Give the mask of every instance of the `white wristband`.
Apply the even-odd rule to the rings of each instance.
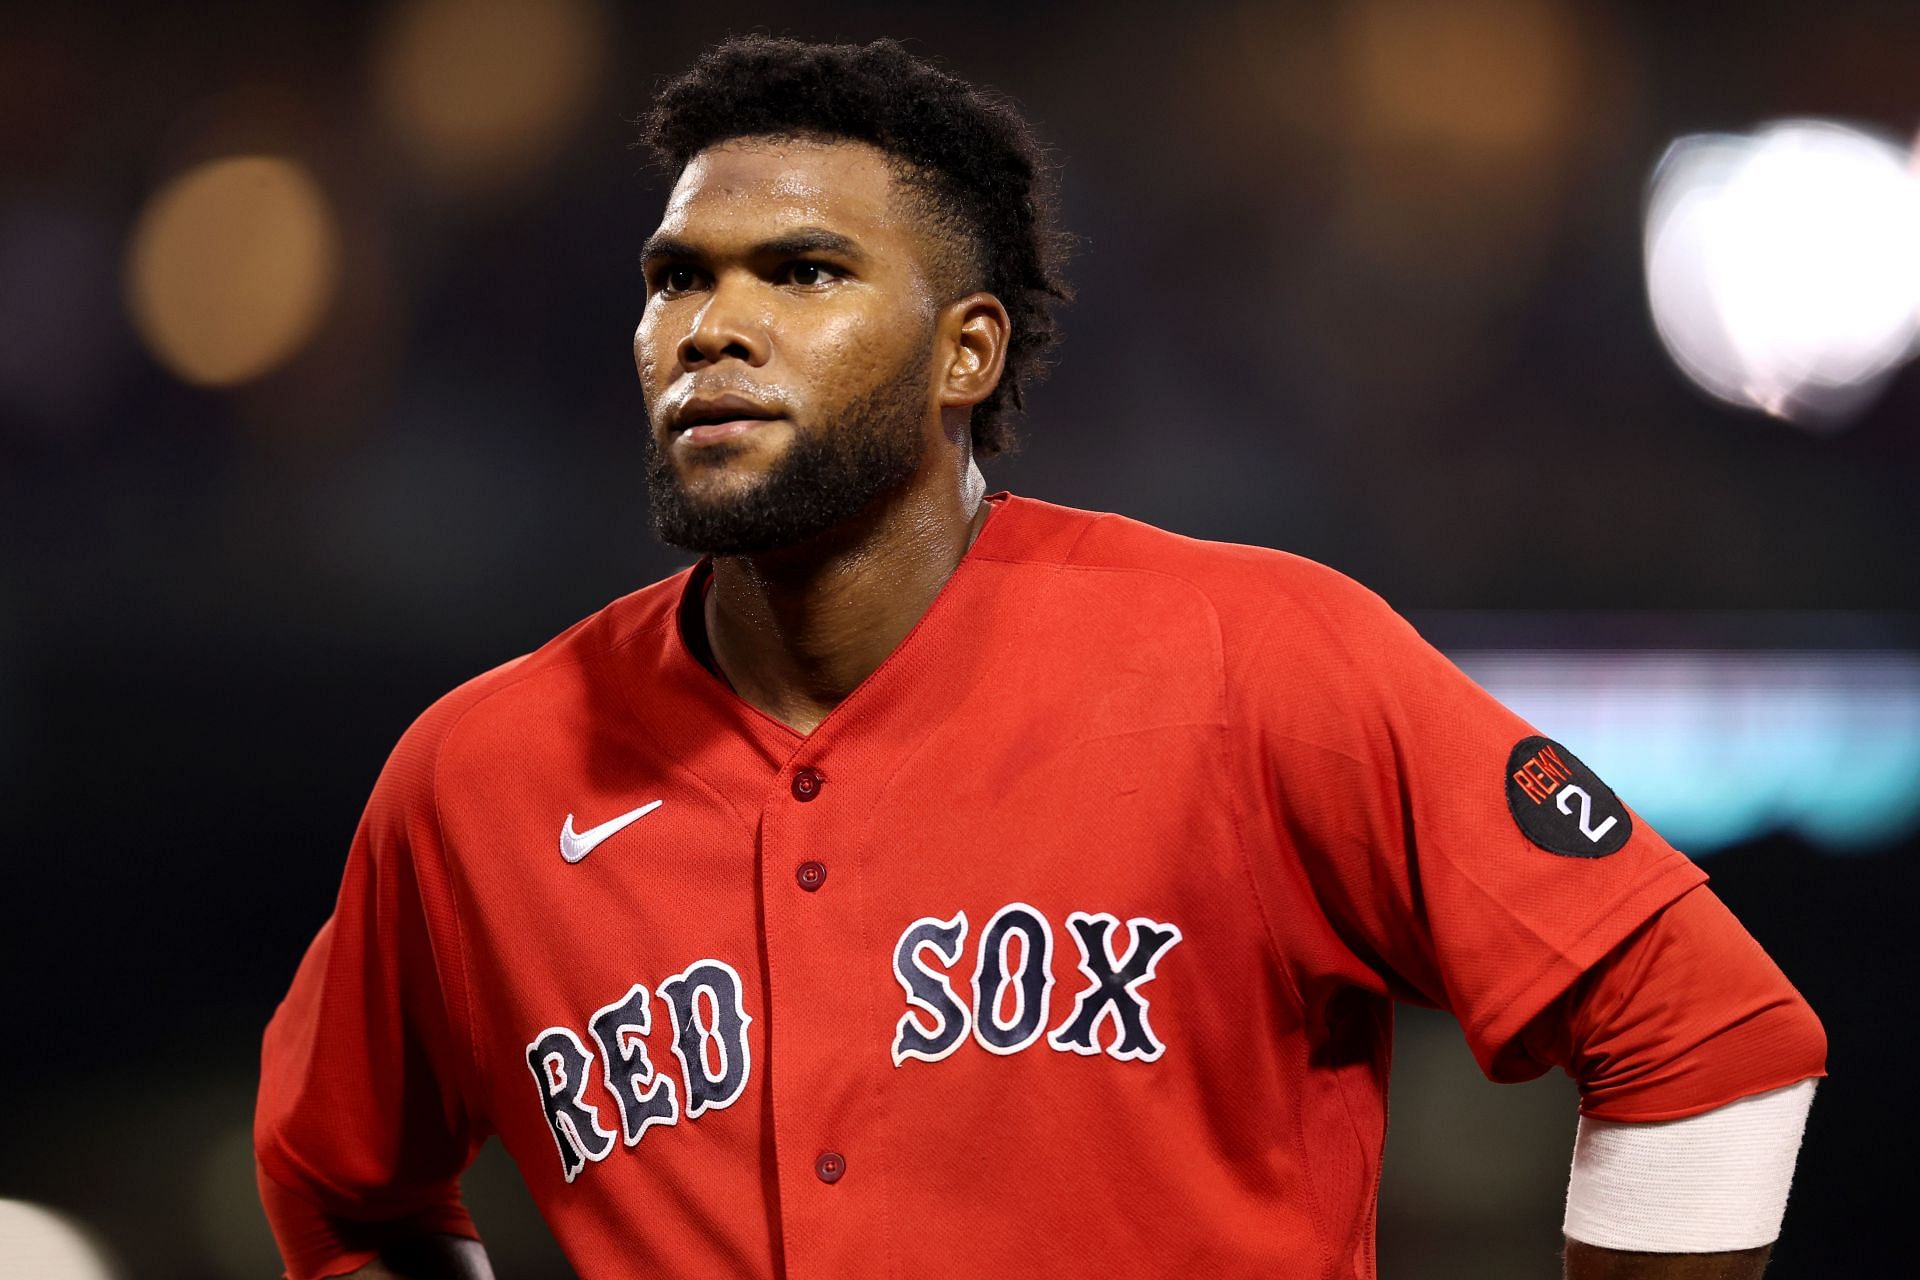
[[[1758,1247],[1777,1240],[1815,1082],[1810,1079],[1679,1120],[1633,1124],[1582,1117],[1578,1128],[1563,1229],[1569,1238],[1600,1247],[1634,1252],[1689,1253],[1732,1251]]]

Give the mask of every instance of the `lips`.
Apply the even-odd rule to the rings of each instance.
[[[673,431],[692,434],[705,428],[729,427],[776,419],[781,416],[777,410],[743,396],[730,393],[716,396],[696,396],[688,400],[674,416],[671,426]]]
[[[739,436],[780,419],[774,418],[738,418],[720,422],[696,423],[680,430],[678,438],[689,445],[703,445]]]

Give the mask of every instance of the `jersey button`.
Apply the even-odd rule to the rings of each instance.
[[[809,860],[799,865],[796,870],[796,880],[801,888],[810,892],[818,890],[822,885],[827,875],[827,869],[823,863],[816,860]]]
[[[816,1158],[815,1171],[820,1180],[829,1184],[837,1182],[843,1175],[846,1167],[844,1158],[837,1152],[828,1151],[822,1153]]]
[[[791,792],[795,799],[802,802],[810,801],[818,796],[824,781],[823,776],[816,770],[810,767],[803,767],[795,772],[791,781]]]

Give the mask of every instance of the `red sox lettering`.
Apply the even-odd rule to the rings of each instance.
[[[652,1025],[648,988],[639,983],[592,1015],[587,1026],[593,1049],[569,1026],[548,1027],[527,1044],[526,1057],[567,1181],[623,1144],[633,1148],[651,1127],[678,1125],[683,1110],[689,1120],[730,1105],[743,1094],[751,1069],[743,984],[738,972],[723,960],[703,959],[658,984],[657,997],[666,1008],[679,1081],[657,1069],[646,1044]],[[963,910],[946,919],[925,915],[905,927],[892,953],[892,967],[909,1006],[896,1025],[890,1057],[897,1068],[914,1059],[936,1063],[957,1051],[970,1037],[990,1054],[1007,1055],[1031,1048],[1047,1030],[1053,985],[1054,930],[1043,914],[1023,902],[996,910],[981,932],[967,1000],[957,994],[951,977],[962,960],[970,921]],[[1149,1022],[1149,1000],[1142,992],[1166,952],[1183,937],[1179,927],[1136,916],[1123,924],[1112,914],[1075,911],[1066,918],[1085,982],[1066,1017],[1044,1039],[1053,1050],[1125,1061],[1156,1061],[1166,1049]],[[596,1066],[617,1113],[618,1129],[609,1128],[591,1089]]]
[[[595,1012],[590,1024],[604,1080],[617,1105],[622,1127],[618,1134],[601,1124],[599,1107],[586,1099],[595,1061],[571,1027],[552,1027],[540,1032],[527,1047],[526,1060],[536,1082],[568,1183],[589,1163],[604,1160],[620,1137],[628,1147],[637,1144],[650,1126],[678,1123],[678,1106],[672,1079],[657,1076],[642,1039],[650,1029],[647,988],[636,982],[622,999]],[[689,1119],[731,1105],[745,1089],[751,1067],[743,986],[737,970],[723,961],[704,958],[659,984],[658,996],[668,1009],[672,1032],[671,1051],[680,1064]]]
[[[1053,979],[1053,933],[1043,914],[1024,903],[1012,903],[995,912],[981,933],[969,1004],[957,996],[947,972],[928,966],[929,957],[950,971],[964,951],[968,922],[964,910],[947,920],[925,916],[906,927],[894,951],[894,971],[910,1005],[897,1024],[891,1055],[897,1068],[911,1058],[935,1063],[956,1051],[971,1031],[978,1044],[994,1054],[1012,1054],[1032,1045],[1045,1027]],[[1183,936],[1177,926],[1137,917],[1126,922],[1131,937],[1123,955],[1113,951],[1120,922],[1108,913],[1072,912],[1067,925],[1079,948],[1079,969],[1091,983],[1077,994],[1071,1014],[1046,1040],[1053,1049],[1090,1056],[1104,1052],[1118,1060],[1156,1061],[1165,1049],[1148,1022],[1149,1002],[1139,989],[1154,977],[1160,957]],[[1017,971],[1010,968],[1014,939],[1024,942]],[[1008,987],[1013,991],[1013,1011],[1002,1018]],[[1113,1036],[1103,1045],[1101,1025],[1110,1020]]]

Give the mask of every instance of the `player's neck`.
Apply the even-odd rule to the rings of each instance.
[[[743,699],[803,734],[810,731],[887,658],[928,609],[989,515],[983,477],[970,459],[962,472],[918,476],[897,496],[809,543],[763,556],[715,558],[705,609],[708,644],[723,675]]]

